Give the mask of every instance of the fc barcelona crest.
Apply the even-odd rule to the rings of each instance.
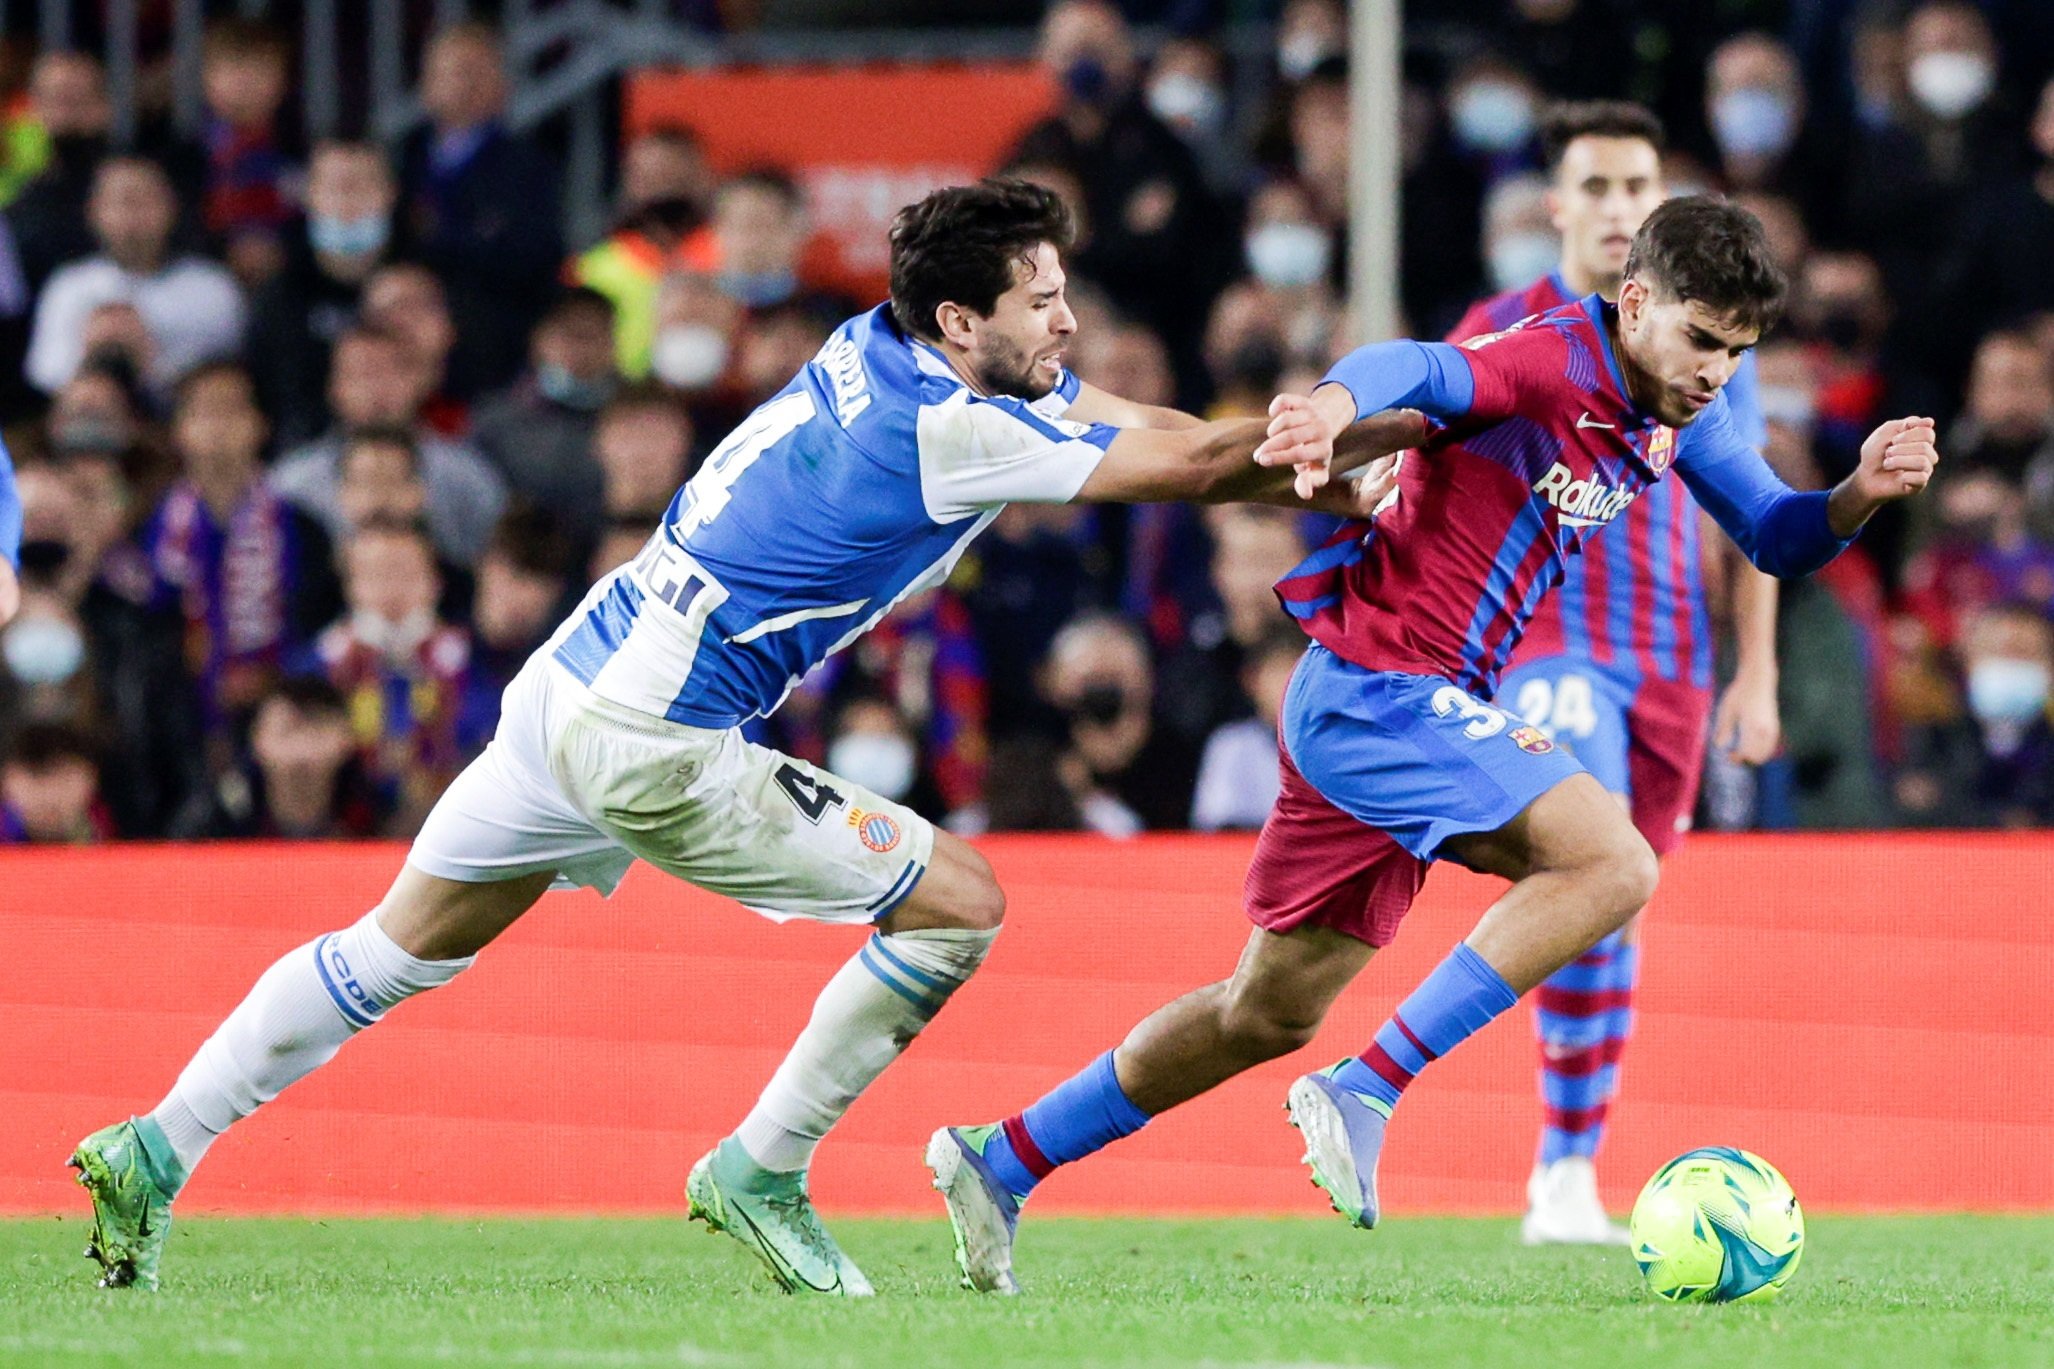
[[[1667,426],[1659,426],[1651,433],[1648,440],[1645,461],[1650,470],[1657,476],[1663,475],[1672,463],[1674,454],[1675,430]]]

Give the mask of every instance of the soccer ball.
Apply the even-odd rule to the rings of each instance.
[[[1780,1172],[1756,1155],[1733,1147],[1706,1147],[1687,1151],[1661,1168],[1645,1185],[1629,1219],[1635,1257],[1651,1292],[1667,1302],[1764,1302],[1775,1299],[1799,1266],[1804,1240],[1804,1222],[1796,1196]]]

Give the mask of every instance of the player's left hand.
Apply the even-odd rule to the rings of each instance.
[[[1905,498],[1925,488],[1936,470],[1939,458],[1934,419],[1914,416],[1886,421],[1872,432],[1862,446],[1859,464],[1852,477],[1863,495],[1878,504]]]
[[[1730,759],[1743,764],[1760,765],[1773,758],[1780,746],[1780,720],[1777,696],[1777,683],[1773,675],[1741,673],[1729,684],[1719,699],[1713,721],[1714,744]]]
[[[1269,407],[1270,421],[1265,440],[1254,453],[1256,463],[1267,466],[1289,465],[1295,468],[1294,489],[1300,498],[1309,500],[1331,479],[1334,433],[1309,396],[1285,393],[1275,397]]]

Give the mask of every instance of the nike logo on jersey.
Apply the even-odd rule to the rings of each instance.
[[[1601,526],[1609,523],[1628,507],[1638,495],[1638,489],[1607,486],[1592,480],[1578,479],[1566,464],[1557,461],[1534,487],[1534,491],[1556,509],[1563,524],[1575,527]]]
[[[1603,423],[1594,421],[1589,411],[1585,411],[1579,417],[1575,426],[1579,429],[1593,429],[1616,430],[1617,424]]]

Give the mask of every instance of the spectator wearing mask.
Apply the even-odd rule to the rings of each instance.
[[[526,339],[546,305],[564,255],[560,232],[561,199],[557,175],[547,154],[503,124],[507,88],[499,40],[491,26],[466,22],[441,31],[428,43],[419,93],[429,124],[409,138],[402,157],[403,212],[412,242],[449,291],[452,312],[468,322],[450,364],[450,390],[467,400],[510,383],[521,366]]]
[[[691,264],[711,271],[715,288],[745,311],[767,310],[807,296],[802,279],[802,261],[810,234],[803,193],[788,173],[761,167],[728,179],[716,192],[712,218],[702,242],[686,248]],[[826,306],[840,318],[853,311],[843,300]]]
[[[1341,305],[1333,287],[1334,243],[1333,233],[1318,219],[1311,197],[1295,182],[1275,179],[1259,188],[1250,200],[1244,247],[1246,265],[1256,281],[1274,296],[1282,315],[1285,348],[1291,356],[1324,358],[1331,349],[1341,324]]]
[[[1190,749],[1156,730],[1152,715],[1156,680],[1145,639],[1127,620],[1108,614],[1091,614],[1073,621],[1057,635],[1041,673],[1045,697],[1068,718],[1067,753],[1088,772],[1090,788],[1103,791],[1129,808],[1149,830],[1181,829],[1188,817],[1195,778],[1195,759]]]
[[[470,427],[469,404],[449,387],[450,368],[459,335],[446,290],[434,272],[418,262],[394,262],[380,266],[366,281],[362,297],[361,317],[367,324],[388,329],[407,343],[416,375],[415,388],[421,396],[417,421],[432,433],[458,441],[465,437]]]
[[[1284,694],[1306,644],[1303,632],[1291,624],[1275,624],[1244,657],[1240,684],[1255,715],[1220,725],[1207,739],[1201,758],[1191,814],[1191,826],[1199,831],[1254,830],[1261,828],[1280,791],[1277,728]]]
[[[301,170],[279,123],[288,84],[290,45],[281,32],[253,19],[223,19],[211,25],[203,45],[202,86],[207,115],[202,135],[207,166],[202,199],[203,222],[210,237],[223,245],[229,265],[239,280],[254,286],[277,272],[283,264],[283,233],[294,217]]]
[[[1040,34],[1040,60],[1061,91],[1057,110],[1026,133],[1009,160],[1049,161],[1078,170],[1093,234],[1088,247],[1072,253],[1074,270],[1104,285],[1121,309],[1173,343],[1173,360],[1184,388],[1195,390],[1200,374],[1194,343],[1203,327],[1206,302],[1228,270],[1232,248],[1218,229],[1219,213],[1190,148],[1149,109],[1140,86],[1132,36],[1118,9],[1104,0],[1061,0],[1049,8]]]
[[[1797,58],[1785,43],[1763,32],[1748,32],[1726,40],[1715,49],[1707,66],[1704,113],[1712,138],[1712,170],[1730,193],[1779,194],[1796,200],[1813,230],[1828,231],[1837,223],[1836,171],[1808,118],[1807,95]]]
[[[658,386],[628,386],[617,393],[600,413],[593,440],[593,450],[602,479],[601,510],[607,520],[661,517],[690,472],[693,433],[692,422],[674,398]]]
[[[1216,43],[1193,36],[1172,36],[1156,52],[1148,70],[1144,99],[1150,112],[1183,141],[1203,168],[1214,193],[1231,193],[1240,170],[1237,141],[1230,136],[1226,60]]]
[[[377,809],[363,777],[346,699],[334,685],[321,676],[298,676],[277,681],[256,705],[245,759],[219,783],[209,835],[217,839],[313,840],[362,839],[378,833]]]
[[[371,142],[329,139],[315,145],[308,170],[305,220],[284,230],[285,265],[254,295],[245,356],[266,413],[273,417],[278,441],[288,448],[317,437],[331,422],[324,393],[335,341],[357,316],[364,284],[390,257],[396,186],[381,149]]]
[[[322,674],[347,698],[358,754],[386,820],[387,835],[411,835],[458,770],[488,739],[462,733],[471,651],[469,632],[437,618],[435,606],[441,591],[430,537],[419,525],[374,521],[352,532],[343,544],[342,561],[346,615],[320,636],[315,649]]]
[[[83,52],[46,52],[37,57],[31,73],[28,92],[31,114],[48,140],[48,158],[8,207],[7,216],[28,288],[38,292],[60,265],[92,253],[96,244],[86,215],[96,170],[107,152],[114,113],[100,62]]]
[[[1539,108],[1542,97],[1531,76],[1516,63],[1488,54],[1461,65],[1450,80],[1446,95],[1449,127],[1455,149],[1479,171],[1486,186],[1506,176],[1535,169],[1538,163]]]
[[[390,330],[360,325],[340,335],[333,353],[327,398],[336,424],[326,436],[285,454],[268,477],[273,490],[320,521],[334,539],[347,531],[347,519],[339,497],[341,455],[346,434],[357,429],[399,427],[414,433],[427,492],[427,521],[442,555],[460,567],[475,564],[503,508],[506,496],[503,479],[475,448],[423,431],[417,423],[423,377],[411,346]]]
[[[2049,79],[2040,91],[2028,134],[2033,163],[2024,174],[2005,179],[1975,198],[1964,212],[1961,226],[1931,297],[1945,305],[1922,316],[1921,324],[1936,331],[1935,345],[1957,355],[1968,348],[1972,340],[1995,326],[2010,325],[2032,315],[2054,311],[2054,253],[2046,249],[2054,240],[2054,79]]]
[[[1899,779],[1898,793],[1913,823],[2028,828],[2054,825],[2054,644],[2054,627],[2041,607],[2024,604],[1996,604],[1977,611],[1967,620],[1960,649],[1965,710],[1953,721],[1913,733],[1908,766]]]
[[[214,771],[226,768],[233,743],[256,701],[341,608],[330,541],[322,527],[265,486],[260,460],[267,429],[248,374],[232,362],[214,362],[196,369],[181,383],[174,412],[173,441],[182,472],[140,533],[152,573],[157,604],[177,614],[184,626],[184,662],[197,683]]]
[[[568,286],[538,325],[531,341],[531,368],[513,388],[479,406],[473,422],[473,439],[517,495],[558,513],[568,527],[591,528],[599,513],[603,488],[591,451],[599,414],[618,387],[613,310],[606,296],[590,288]]]
[[[947,800],[924,765],[916,729],[886,698],[860,694],[844,703],[838,711],[826,749],[826,769],[893,801],[904,803],[925,816],[944,813]],[[979,795],[973,790],[964,795],[963,802],[973,802]]]
[[[1551,186],[1547,177],[1537,174],[1523,174],[1504,178],[1491,187],[1484,200],[1482,248],[1492,293],[1523,289],[1555,269],[1562,258],[1562,248],[1547,199]]]
[[[50,719],[84,729],[107,743],[104,795],[116,829],[129,837],[181,837],[196,834],[206,816],[205,755],[197,700],[182,658],[182,625],[176,615],[151,605],[147,575],[102,572],[120,559],[109,555],[126,531],[126,490],[116,464],[94,456],[74,456],[54,465],[25,467],[18,475],[23,519],[20,611],[0,634],[0,719]]]
[[[648,374],[657,330],[656,303],[663,276],[684,265],[683,250],[688,238],[705,222],[714,198],[714,180],[697,137],[680,126],[654,128],[634,137],[623,152],[619,209],[615,228],[605,239],[571,260],[565,272],[570,283],[594,289],[608,299],[614,312],[618,370],[636,380]]]
[[[727,371],[745,311],[715,286],[710,276],[701,273],[673,272],[663,278],[656,301],[656,332],[651,355],[650,377],[673,390],[696,408],[713,406]]]
[[[1997,135],[2002,114],[1994,108],[1998,60],[1995,40],[1980,9],[1964,0],[1938,0],[1913,9],[1902,28],[1902,78],[1910,99],[1898,101],[1885,122],[1859,127],[1851,146],[1843,151],[1847,190],[1843,224],[1852,241],[1876,255],[1894,296],[1907,300],[1923,300],[1934,265],[1951,247],[1965,205],[2009,170],[2015,157],[2010,140]]]
[[[169,179],[159,165],[143,158],[122,155],[103,161],[94,178],[88,214],[100,252],[59,268],[50,278],[38,302],[26,366],[30,381],[47,394],[57,391],[84,359],[84,324],[95,308],[108,303],[131,302],[147,325],[154,352],[148,381],[162,393],[199,362],[234,353],[241,342],[245,317],[242,296],[231,274],[203,257],[176,255],[170,241],[178,210]]]
[[[91,844],[108,840],[117,833],[99,793],[99,767],[91,739],[82,731],[65,723],[48,722],[25,725],[15,734],[0,765],[0,844]]]

